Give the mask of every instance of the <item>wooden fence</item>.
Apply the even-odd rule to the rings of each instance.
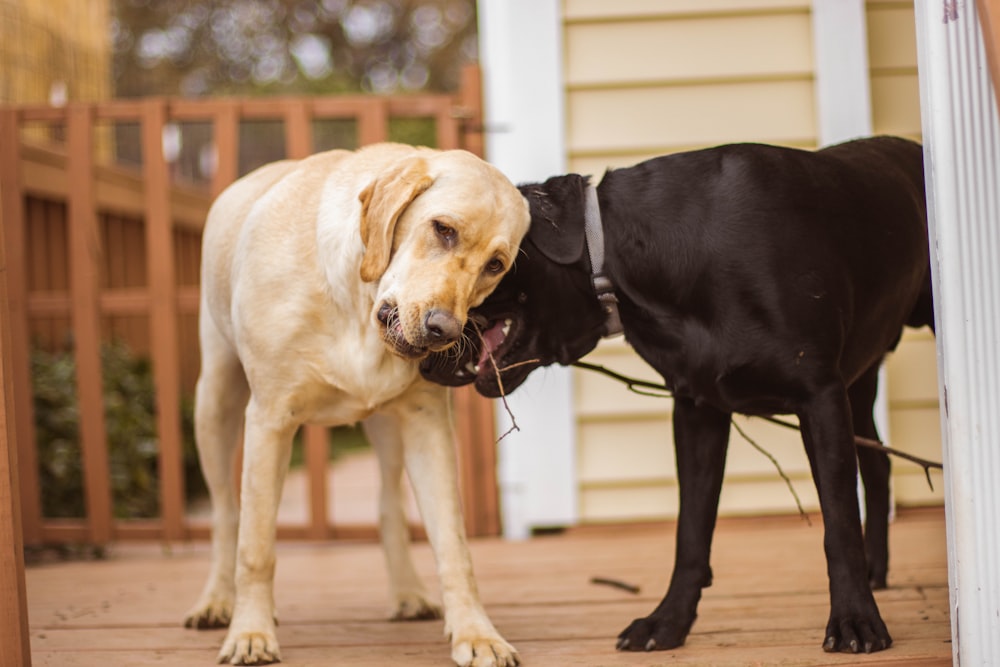
[[[347,120],[355,130],[349,147],[387,140],[391,121],[402,118],[432,119],[438,148],[465,148],[482,156],[479,69],[465,70],[458,95],[374,96],[193,100],[163,98],[69,105],[65,108],[0,105],[0,214],[6,238],[4,261],[9,305],[9,352],[13,407],[7,414],[9,439],[16,447],[24,544],[77,542],[101,545],[115,539],[140,538],[168,541],[208,536],[208,525],[187,519],[182,469],[181,394],[192,387],[198,370],[196,324],[201,230],[211,199],[240,174],[241,127],[248,122],[279,122],[283,127],[285,156],[298,159],[314,152],[313,127],[329,120]],[[152,362],[156,399],[160,518],[128,521],[113,518],[101,359],[102,340],[123,339]],[[42,516],[30,360],[31,346],[58,347],[69,338],[75,363],[85,510],[84,519],[56,519]],[[498,534],[492,406],[467,389],[454,392],[461,482],[469,535]],[[280,538],[375,537],[376,526],[337,524],[327,515],[328,430],[307,425],[303,440],[308,479],[310,517],[307,525],[279,525]],[[177,123],[198,123],[210,128],[213,165],[210,182],[201,188],[176,182],[165,154],[164,130]],[[108,127],[137,127],[141,163],[132,168],[102,163],[116,139]],[[42,147],[23,142],[28,127],[36,137],[39,125],[64,143]]]

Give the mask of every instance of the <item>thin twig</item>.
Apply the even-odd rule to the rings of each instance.
[[[625,384],[629,390],[641,395],[668,398],[672,395],[670,391],[665,385],[629,377],[599,365],[578,361],[573,365],[589,370],[601,373]],[[912,462],[923,468],[930,488],[934,490],[930,474],[930,468],[943,469],[943,465],[887,446],[879,441],[855,435],[854,440],[856,446],[876,449]],[[760,418],[784,427],[799,430],[799,426],[790,422],[771,416],[760,416]],[[638,390],[636,386],[655,390],[663,393],[656,393]]]
[[[598,372],[608,376],[625,384],[629,390],[642,395],[657,397],[669,398],[673,395],[668,388],[664,385],[626,376],[600,365],[592,364],[581,361],[577,361],[573,365],[584,369]],[[662,393],[642,392],[637,390],[636,387],[641,387],[655,390]]]
[[[920,466],[924,469],[928,484],[932,491],[934,489],[930,473],[931,468],[943,470],[943,465],[934,461],[930,461],[888,446],[877,440],[855,435],[854,440],[856,446],[877,450],[899,457],[912,462]],[[791,429],[799,429],[797,425],[779,418],[768,416],[763,416],[762,418],[772,423]]]
[[[502,434],[497,439],[495,443],[496,445],[513,432],[520,430],[515,417],[507,401],[501,375],[501,371],[497,366],[495,359],[489,346],[485,340],[479,327],[473,322],[473,327],[480,339],[480,342],[483,346],[494,369],[502,403],[511,420],[511,426]],[[503,370],[506,370],[514,366],[509,366]]]
[[[808,525],[812,525],[809,516],[805,511],[800,499],[795,490],[791,480],[783,470],[776,458],[763,448],[742,429],[736,421],[731,419],[731,424],[744,439],[762,454],[769,459],[776,469],[778,473],[785,482],[795,501],[800,514],[806,521]]]
[[[633,594],[640,594],[640,587],[620,580],[609,578],[596,576],[591,578],[590,583],[609,586],[623,590]]]
[[[541,360],[537,359],[530,359],[519,362],[513,363],[498,369],[497,370],[498,373],[502,373],[518,367],[539,362]],[[490,359],[494,362],[494,366],[496,369],[495,362],[491,354]]]

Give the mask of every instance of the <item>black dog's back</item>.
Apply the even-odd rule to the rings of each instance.
[[[849,384],[896,345],[903,323],[922,324],[931,311],[921,148],[903,139],[879,138],[839,146],[815,153],[772,146],[741,144],[657,158],[631,168],[609,171],[598,189],[608,246],[607,271],[615,282],[624,318],[634,324],[625,332],[630,342],[651,365],[667,374],[668,385],[731,410],[750,412],[793,411],[788,401],[761,401],[760,386],[806,380],[810,369],[825,372],[835,363]]]

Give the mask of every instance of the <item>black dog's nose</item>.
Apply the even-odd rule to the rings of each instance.
[[[453,341],[458,339],[462,332],[463,325],[452,315],[445,311],[435,309],[430,311],[427,315],[425,321],[425,327],[428,337],[432,342],[441,343]]]

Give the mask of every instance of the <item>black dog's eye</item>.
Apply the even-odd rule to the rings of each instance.
[[[447,247],[453,247],[457,242],[458,233],[454,228],[436,220],[433,223],[434,230],[437,235]]]
[[[517,296],[517,299],[518,303],[523,304],[527,302],[528,298],[527,294],[523,292],[519,292]]]
[[[490,274],[497,274],[502,273],[505,267],[503,261],[498,258],[493,258],[486,264],[485,271]]]

